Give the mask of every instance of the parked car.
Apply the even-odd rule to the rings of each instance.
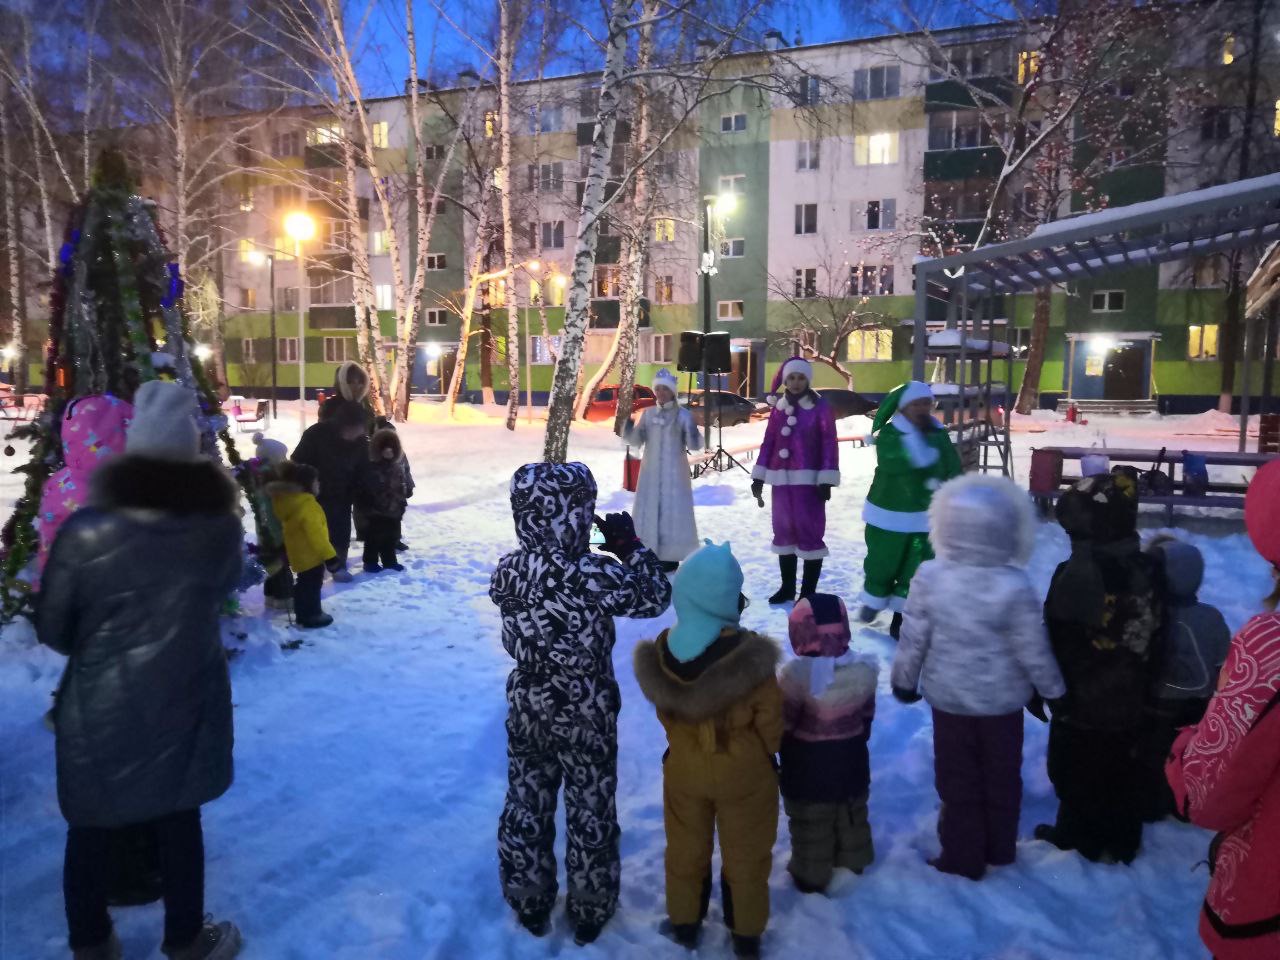
[[[586,410],[585,419],[593,422],[613,420],[617,415],[618,393],[618,384],[608,384],[598,388]],[[632,411],[636,412],[656,405],[655,395],[649,387],[636,384],[633,389],[633,398]]]
[[[825,399],[833,409],[835,419],[839,420],[847,417],[869,415],[873,414],[878,408],[878,404],[867,399],[855,391],[842,388],[815,388],[815,392]]]
[[[704,427],[708,415],[712,426],[730,427],[748,422],[757,415],[757,406],[748,399],[728,391],[694,391],[686,398],[681,398],[681,403],[693,413],[695,423]],[[704,393],[708,394],[710,399],[707,405],[710,411],[704,412]]]

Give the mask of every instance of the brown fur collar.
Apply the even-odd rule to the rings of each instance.
[[[403,455],[401,442],[395,430],[391,428],[382,428],[375,432],[369,442],[369,457],[371,461],[377,462],[383,459],[383,450],[390,448],[393,452],[392,462],[398,461]]]
[[[239,508],[239,489],[228,472],[219,465],[207,460],[186,462],[164,461],[133,455],[121,455],[108,460],[94,474],[91,483],[90,505],[106,510],[150,510],[179,515],[204,514],[236,514]]]
[[[740,633],[741,641],[736,648],[711,664],[693,680],[683,682],[664,666],[667,636],[666,630],[653,641],[642,641],[635,649],[634,666],[641,691],[657,709],[686,722],[697,723],[717,716],[775,674],[780,656],[778,645],[769,638],[747,631]]]

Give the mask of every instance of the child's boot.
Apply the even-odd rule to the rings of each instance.
[[[761,954],[761,938],[757,936],[748,936],[733,934],[732,939],[735,958],[759,958]]]
[[[550,929],[550,915],[546,912],[517,913],[517,918],[521,926],[534,936],[540,938],[546,936]]]
[[[575,927],[574,941],[577,946],[585,946],[595,942],[600,935],[603,929],[603,924],[582,922]]]
[[[701,923],[675,924],[668,919],[663,921],[659,927],[659,933],[663,936],[688,950],[695,950],[699,944]]]
[[[780,554],[778,558],[781,577],[781,585],[778,591],[770,597],[768,602],[775,605],[795,601],[796,585],[796,578],[798,561],[795,554]]]

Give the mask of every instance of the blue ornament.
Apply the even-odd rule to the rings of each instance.
[[[182,297],[184,289],[184,283],[180,275],[178,264],[172,262],[166,265],[169,276],[168,294],[161,301],[162,308],[169,309]]]

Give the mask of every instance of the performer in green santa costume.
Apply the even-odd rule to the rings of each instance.
[[[928,538],[928,511],[934,491],[945,481],[962,473],[962,465],[946,428],[933,416],[934,396],[928,384],[913,381],[898,386],[885,397],[874,418],[871,439],[877,450],[877,469],[863,509],[866,548],[865,577],[860,620],[869,623],[886,607],[894,611],[891,633],[896,640],[910,583],[920,564],[934,557]]]

